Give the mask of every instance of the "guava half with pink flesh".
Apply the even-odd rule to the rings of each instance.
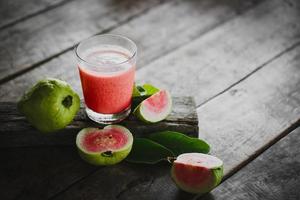
[[[186,153],[178,156],[176,160],[173,163],[171,170],[171,176],[177,186],[181,189],[187,192],[191,193],[200,194],[204,194],[210,192],[214,188],[221,182],[223,175],[223,162],[216,157],[210,155],[199,153]]]
[[[112,165],[120,162],[127,157],[131,150],[133,142],[133,137],[130,131],[126,128],[122,126],[118,125],[109,125],[102,129],[94,128],[85,128],[81,130],[78,134],[76,138],[76,145],[78,149],[79,154],[81,158],[91,164],[96,165]]]
[[[168,91],[164,90],[161,90],[150,97],[141,102],[140,104],[134,111],[135,116],[137,117],[144,122],[153,123],[161,121],[167,117],[170,114],[172,106],[172,100],[171,96]]]

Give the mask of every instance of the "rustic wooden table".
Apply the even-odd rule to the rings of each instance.
[[[226,199],[300,199],[300,106],[300,2],[296,0],[174,0],[54,0],[0,0],[0,102],[16,101],[27,88],[43,77],[56,77],[66,80],[81,94],[79,78],[76,70],[73,49],[76,44],[83,39],[99,33],[118,33],[132,38],[139,47],[136,80],[143,82],[150,82],[160,87],[169,89],[174,96],[193,96],[196,103],[199,122],[199,137],[205,139],[212,147],[211,153],[221,158],[225,166],[225,176],[222,183],[209,194],[202,198],[179,191],[171,181],[167,165],[148,166],[132,165],[125,163],[112,167],[94,167],[81,161],[73,147],[63,146],[19,147],[1,147],[0,156],[0,199],[90,199]],[[0,125],[6,127],[6,134],[10,134],[14,125],[3,117]],[[1,102],[2,116],[5,114],[5,104]],[[5,140],[0,143],[5,146]]]

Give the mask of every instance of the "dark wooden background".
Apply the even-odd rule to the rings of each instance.
[[[196,102],[199,124],[199,137],[208,141],[212,148],[212,154],[221,158],[225,165],[225,176],[221,185],[202,198],[182,192],[175,187],[169,176],[169,167],[163,164],[156,166],[138,166],[125,163],[109,168],[96,168],[81,161],[73,147],[38,147],[0,148],[0,199],[177,199],[281,199],[300,200],[300,127],[300,17],[300,0],[84,0],[0,0],[0,102],[17,101],[23,92],[38,80],[44,77],[56,77],[67,81],[81,94],[80,84],[73,51],[74,46],[81,40],[99,33],[116,33],[128,36],[136,42],[138,47],[138,61],[136,78],[138,82],[149,82],[162,88],[167,88],[175,96],[193,96]]]

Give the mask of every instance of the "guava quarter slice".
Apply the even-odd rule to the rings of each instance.
[[[218,158],[210,155],[199,153],[186,153],[178,156],[176,160],[173,163],[171,170],[171,176],[173,180],[178,187],[184,191],[191,193],[200,194],[204,194],[210,192],[214,188],[221,182],[223,175],[223,162]]]
[[[76,144],[80,157],[87,162],[94,165],[113,165],[118,163],[125,159],[130,152],[132,147],[133,141],[133,137],[130,131],[126,128],[122,126],[118,125],[109,125],[102,129],[94,128],[85,128],[81,130],[78,134],[76,138]]]
[[[172,100],[171,96],[168,91],[164,90],[161,90],[150,97],[141,102],[139,106],[134,110],[134,115],[142,121],[149,123],[155,123],[161,121],[167,117],[170,114],[172,106]]]

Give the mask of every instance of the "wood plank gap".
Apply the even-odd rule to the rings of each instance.
[[[15,25],[19,23],[34,17],[41,14],[49,11],[64,5],[72,1],[75,1],[73,0],[63,0],[63,1],[45,8],[35,12],[23,17],[24,18],[17,19],[14,21],[8,23],[4,25],[0,26],[0,31],[1,31],[7,28]]]
[[[259,149],[246,160],[242,162],[231,170],[226,174],[224,176],[219,186],[221,186],[223,182],[224,182],[245,167],[262,154],[275,144],[298,128],[300,127],[300,119],[298,120],[286,129],[280,134],[276,137],[269,141],[266,145]],[[196,200],[200,198],[202,196],[197,195],[192,199],[195,200]],[[204,197],[207,197],[211,194],[209,194]]]
[[[2,79],[0,79],[0,85],[1,85],[19,76],[31,71],[32,70],[52,60],[67,52],[76,46],[75,44],[74,46],[73,46],[58,53],[48,58],[38,62],[34,64],[29,67],[16,72],[9,75]]]
[[[292,50],[298,46],[299,44],[300,46],[300,41],[297,42],[284,50],[273,57],[262,64],[245,76],[243,77],[238,81],[234,83],[220,92],[209,98],[201,103],[197,105],[197,109],[210,101],[228,91],[232,88],[245,80],[266,66],[270,63],[272,62],[286,53]]]
[[[266,0],[264,0],[259,3],[256,3],[252,4],[247,7],[243,8],[243,10],[236,15],[234,15],[225,20],[218,23],[211,27],[209,27],[196,37],[191,39],[191,40],[184,44],[180,46],[176,47],[171,50],[167,51],[163,54],[160,54],[152,59],[151,62],[145,63],[144,67],[143,66],[139,68],[139,69],[146,67],[153,62],[164,57],[177,50],[189,44],[198,39],[202,36],[212,31],[235,18],[236,17],[245,13],[253,9],[260,4]],[[24,69],[11,74],[1,79],[0,80],[0,85],[1,85],[19,76],[31,71],[36,68],[66,53],[74,48],[77,44],[76,44],[72,46],[51,56],[48,58],[31,65],[30,67]],[[96,34],[102,34],[110,32],[122,25],[123,25],[133,20],[133,19],[143,15],[147,13],[153,8],[163,4],[167,2],[172,3],[172,2],[164,0],[161,0],[159,4],[153,6],[148,8],[143,12],[132,16],[128,18],[122,22],[114,25]]]
[[[79,179],[78,179],[72,183],[70,184],[66,187],[52,196],[47,199],[49,200],[53,199],[58,196],[65,191],[66,191],[71,187],[81,181],[92,175],[98,171],[99,169],[100,168],[95,168],[97,169],[93,170],[87,174],[88,175],[82,177]]]
[[[74,49],[77,44],[75,44],[70,47],[59,52],[49,57],[34,64],[29,67],[11,74],[1,79],[0,80],[0,85],[1,85],[19,76],[31,71],[36,68],[58,57],[65,53]],[[159,4],[153,6],[146,9],[142,12],[138,13],[127,18],[119,23],[118,23],[107,28],[102,31],[95,34],[95,35],[100,34],[104,34],[109,32],[121,25],[125,24],[129,22],[135,18],[143,15],[147,13],[153,8],[163,4],[163,3],[168,2],[165,0],[161,0]]]
[[[250,163],[259,156],[275,144],[280,140],[285,137],[290,133],[296,129],[300,127],[300,118],[299,120],[292,124],[291,125],[291,126],[286,129],[279,135],[274,138],[267,143],[266,145],[259,149],[246,160],[242,162],[237,166],[235,167],[225,175],[222,181],[223,182],[227,179],[229,178],[243,168]]]
[[[300,181],[297,181],[300,174],[297,165],[297,158],[293,157],[298,153],[296,149],[300,141],[297,137],[297,133],[299,136],[299,128],[297,128],[290,132],[283,138],[282,138],[255,159],[229,179],[221,184],[210,193],[200,198],[198,195],[192,199],[203,199],[207,200],[218,199],[232,199],[232,195],[234,194],[235,199],[278,199],[298,199],[299,193],[296,183],[299,185]],[[270,170],[266,167],[270,162],[276,162],[276,166],[272,166]],[[274,175],[276,178],[274,181]],[[295,188],[297,192],[295,194]]]
[[[145,63],[147,64],[143,67],[138,68],[141,69],[146,67],[157,60],[162,59],[162,58],[167,56],[173,52],[185,47],[186,46],[187,46],[196,40],[205,35],[226,24],[235,18],[246,13],[250,11],[256,7],[260,4],[264,2],[265,0],[260,1],[262,2],[252,4],[248,7],[244,8],[242,12],[240,12],[237,14],[230,17],[224,21],[222,21],[216,24],[215,25],[204,30],[197,37],[193,38],[189,41],[182,45],[174,48],[171,50],[167,51],[163,54],[164,55],[160,54],[152,59],[151,62]]]

